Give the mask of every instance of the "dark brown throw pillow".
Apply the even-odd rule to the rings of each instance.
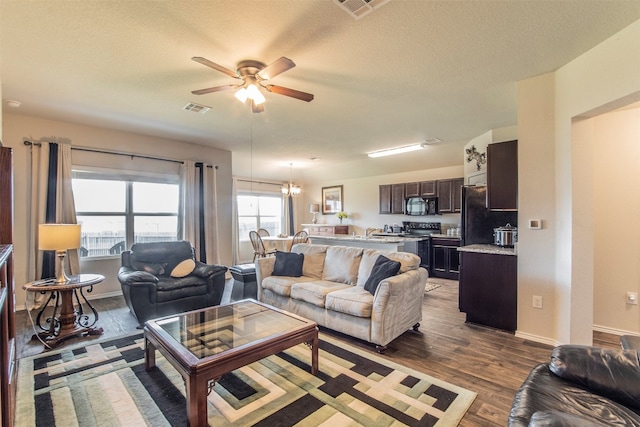
[[[299,254],[291,252],[276,251],[274,270],[272,274],[273,276],[277,276],[300,277],[302,274],[302,269],[304,258],[304,254]]]
[[[371,273],[364,286],[364,289],[368,291],[373,295],[375,295],[376,290],[380,282],[385,279],[394,276],[400,271],[401,263],[397,261],[393,261],[381,254],[377,259],[372,269]]]

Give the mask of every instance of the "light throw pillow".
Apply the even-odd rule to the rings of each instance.
[[[380,282],[383,280],[396,275],[400,269],[401,263],[397,261],[393,261],[382,255],[380,255],[373,266],[371,273],[364,286],[364,289],[368,291],[373,295],[375,295],[376,290]]]
[[[185,259],[173,268],[170,274],[171,277],[177,278],[181,278],[187,276],[192,273],[195,268],[195,261],[192,259]]]
[[[304,254],[289,252],[276,251],[274,269],[272,275],[275,276],[300,277],[302,274],[302,270],[304,259]]]

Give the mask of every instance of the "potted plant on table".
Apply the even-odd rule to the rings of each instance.
[[[340,223],[341,225],[343,220],[344,219],[348,217],[348,216],[346,212],[342,211],[341,211],[336,214],[339,219]]]

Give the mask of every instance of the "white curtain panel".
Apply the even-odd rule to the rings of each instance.
[[[57,180],[56,203],[56,222],[64,224],[77,224],[76,212],[72,186],[72,170],[71,145],[67,143],[58,143],[58,161]],[[76,275],[80,274],[80,266],[78,249],[69,249],[65,260],[68,264],[68,270],[72,275]]]

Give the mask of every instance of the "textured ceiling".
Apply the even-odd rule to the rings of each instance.
[[[233,152],[234,175],[288,180],[290,162],[294,164],[294,176],[306,179],[323,176],[346,178],[456,165],[462,161],[462,145],[490,129],[516,124],[516,81],[555,70],[640,18],[640,1],[609,0],[433,1],[393,0],[357,21],[331,0],[179,1],[0,1],[1,80],[4,99],[21,100],[22,106],[16,113],[115,128],[219,147]],[[195,96],[190,91],[235,82],[232,78],[190,60],[199,55],[233,70],[240,60],[251,59],[269,63],[284,55],[298,65],[269,82],[315,94],[315,99],[309,103],[266,92],[265,113],[252,114],[249,107],[238,102],[230,91]],[[421,151],[385,159],[367,159],[366,152],[419,142],[434,136],[444,142]],[[212,107],[205,115],[182,110],[189,101]]]

